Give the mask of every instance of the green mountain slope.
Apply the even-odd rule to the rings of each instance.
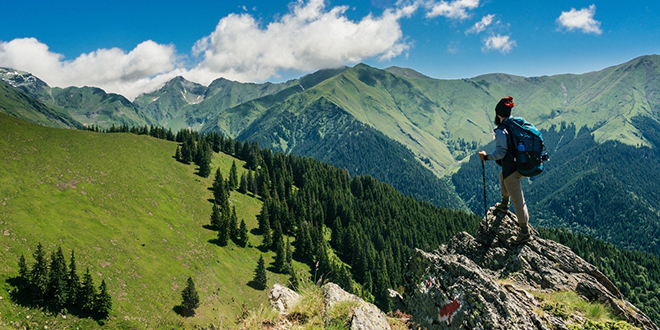
[[[91,126],[96,125],[102,128],[109,128],[113,125],[119,126],[124,125],[131,127],[138,127],[153,124],[153,120],[147,116],[132,103],[124,97],[120,95],[111,93],[109,94],[99,88],[87,87],[70,87],[62,89],[56,87],[51,89],[55,106],[65,109],[74,118],[82,123],[86,126]]]
[[[0,171],[0,257],[0,297],[0,327],[11,321],[25,322],[26,313],[34,314],[12,304],[9,299],[7,279],[18,275],[18,260],[23,253],[31,266],[31,255],[39,241],[49,253],[60,245],[67,256],[74,248],[80,276],[89,267],[96,285],[105,280],[113,300],[110,328],[127,328],[192,327],[197,324],[217,324],[235,319],[244,304],[253,309],[266,300],[266,292],[253,289],[245,284],[251,279],[261,251],[253,247],[239,248],[232,243],[227,247],[221,248],[213,244],[217,232],[204,228],[209,222],[212,206],[210,202],[212,178],[203,179],[196,175],[194,166],[185,165],[173,159],[176,143],[130,134],[104,134],[85,131],[55,129],[31,124],[0,113],[0,152],[3,156]],[[181,300],[181,292],[189,275],[194,279],[202,302],[195,318],[183,319],[172,310]],[[230,201],[251,229],[257,226],[255,215],[261,210],[261,202],[253,197],[232,193]],[[222,169],[227,178],[233,158],[215,153],[213,167]],[[71,325],[89,329],[93,324],[70,320]],[[287,277],[269,273],[270,280],[284,282]],[[260,245],[260,237],[249,235],[252,246]],[[266,252],[266,263],[273,262],[273,252]]]
[[[73,127],[82,128],[82,124],[77,121],[64,111],[54,109],[35,99],[31,96],[12,86],[0,80],[0,113],[3,113],[35,123],[47,126],[62,128]]]
[[[330,163],[347,170],[352,175],[370,175],[381,181],[391,184],[404,194],[411,194],[418,198],[429,201],[438,206],[464,210],[464,204],[447,183],[436,176],[415,159],[415,155],[401,144],[388,138],[383,134],[371,127],[360,122],[333,103],[323,97],[311,103],[297,113],[288,112],[289,102],[285,102],[281,107],[272,107],[268,114],[243,131],[238,138],[256,141],[261,145],[267,145],[278,151],[311,157],[320,161]],[[293,98],[290,102],[296,102],[301,98]]]

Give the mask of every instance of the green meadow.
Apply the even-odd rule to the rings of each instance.
[[[233,324],[243,308],[254,309],[268,303],[266,290],[257,290],[248,285],[253,277],[258,258],[263,253],[267,265],[274,259],[274,252],[263,252],[259,248],[261,237],[250,234],[249,246],[242,249],[232,242],[226,247],[219,247],[214,243],[217,233],[206,226],[210,222],[213,176],[202,178],[196,174],[196,166],[183,164],[173,159],[177,143],[134,134],[109,134],[43,127],[0,114],[0,252],[0,327],[40,327],[59,324],[56,328],[98,325],[90,320],[80,320],[75,317],[45,317],[42,312],[14,304],[9,297],[13,287],[6,281],[18,275],[18,259],[24,254],[29,267],[34,261],[31,255],[40,241],[48,256],[60,246],[68,261],[74,249],[79,276],[89,267],[96,287],[104,280],[112,297],[113,307],[108,324],[103,328],[188,328],[200,326]],[[230,202],[236,209],[239,220],[244,219],[249,230],[257,227],[256,215],[261,211],[261,200],[232,191]],[[200,306],[195,317],[185,318],[175,313],[173,308],[181,302],[181,293],[188,277],[193,277],[200,297]],[[212,174],[219,167],[226,179],[233,160],[241,170],[242,162],[224,154],[214,154]],[[269,272],[269,286],[276,282],[286,283],[287,276]],[[308,267],[296,263],[296,269],[309,271]]]

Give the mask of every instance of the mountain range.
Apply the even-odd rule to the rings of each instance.
[[[523,77],[498,73],[457,80],[433,79],[413,70],[395,67],[380,70],[363,64],[317,72],[282,83],[241,83],[219,78],[206,87],[177,76],[158,90],[140,96],[131,102],[121,96],[90,87],[53,88],[28,73],[7,69],[0,70],[0,79],[40,102],[40,123],[61,127],[128,125],[133,126],[156,125],[176,130],[189,128],[203,132],[217,132],[235,139],[252,141],[276,151],[313,157],[345,169],[352,175],[369,175],[393,185],[400,191],[442,206],[479,212],[481,177],[473,155],[492,141],[494,106],[502,96],[513,95],[516,105],[512,113],[534,123],[548,135],[556,136],[548,141],[551,158],[545,174],[526,182],[533,222],[566,227],[597,236],[624,246],[660,253],[651,236],[660,233],[660,208],[648,185],[623,184],[639,174],[616,166],[636,161],[616,162],[623,157],[636,157],[640,150],[657,150],[653,129],[660,120],[660,55],[648,55],[595,72],[536,77]],[[629,206],[622,209],[641,214],[622,230],[612,230],[608,222],[593,222],[594,211],[584,211],[584,204],[604,206],[593,209],[606,215],[618,205]],[[601,187],[611,187],[617,194],[564,197],[586,185],[595,192]],[[497,199],[497,167],[488,168],[489,197]],[[653,172],[657,153],[642,151],[644,170]],[[615,203],[613,198],[631,197]],[[645,235],[641,241],[633,232]],[[659,182],[651,177],[650,186]]]

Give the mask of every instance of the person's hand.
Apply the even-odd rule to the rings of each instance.
[[[480,151],[478,154],[481,161],[484,161],[486,158],[487,154],[488,153],[484,151]]]

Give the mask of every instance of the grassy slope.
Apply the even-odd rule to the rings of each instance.
[[[250,308],[266,302],[266,292],[255,290],[245,284],[252,279],[260,251],[255,248],[238,248],[232,243],[224,249],[208,242],[216,237],[216,233],[202,227],[209,222],[212,178],[203,179],[194,174],[194,167],[176,162],[172,157],[176,147],[175,143],[129,134],[102,134],[83,131],[54,129],[31,124],[0,114],[0,154],[6,155],[0,161],[0,257],[0,296],[7,297],[8,286],[2,282],[18,274],[17,261],[24,253],[30,265],[33,261],[31,253],[40,241],[50,254],[59,244],[67,256],[75,249],[79,273],[89,266],[97,285],[105,278],[113,299],[113,322],[127,322],[152,327],[160,322],[189,325],[233,320],[244,301]],[[194,278],[201,300],[198,317],[184,320],[171,310],[180,302],[180,293],[188,276]],[[244,218],[249,228],[257,227],[255,215],[260,211],[260,200],[232,192],[231,200],[240,218]],[[12,308],[7,298],[0,301],[0,325],[12,320]],[[232,159],[224,155],[215,155],[213,163],[228,174]],[[251,245],[258,245],[260,237],[250,236]],[[270,274],[272,283],[273,277],[284,282],[284,276]],[[273,259],[273,253],[266,253],[267,264]]]

